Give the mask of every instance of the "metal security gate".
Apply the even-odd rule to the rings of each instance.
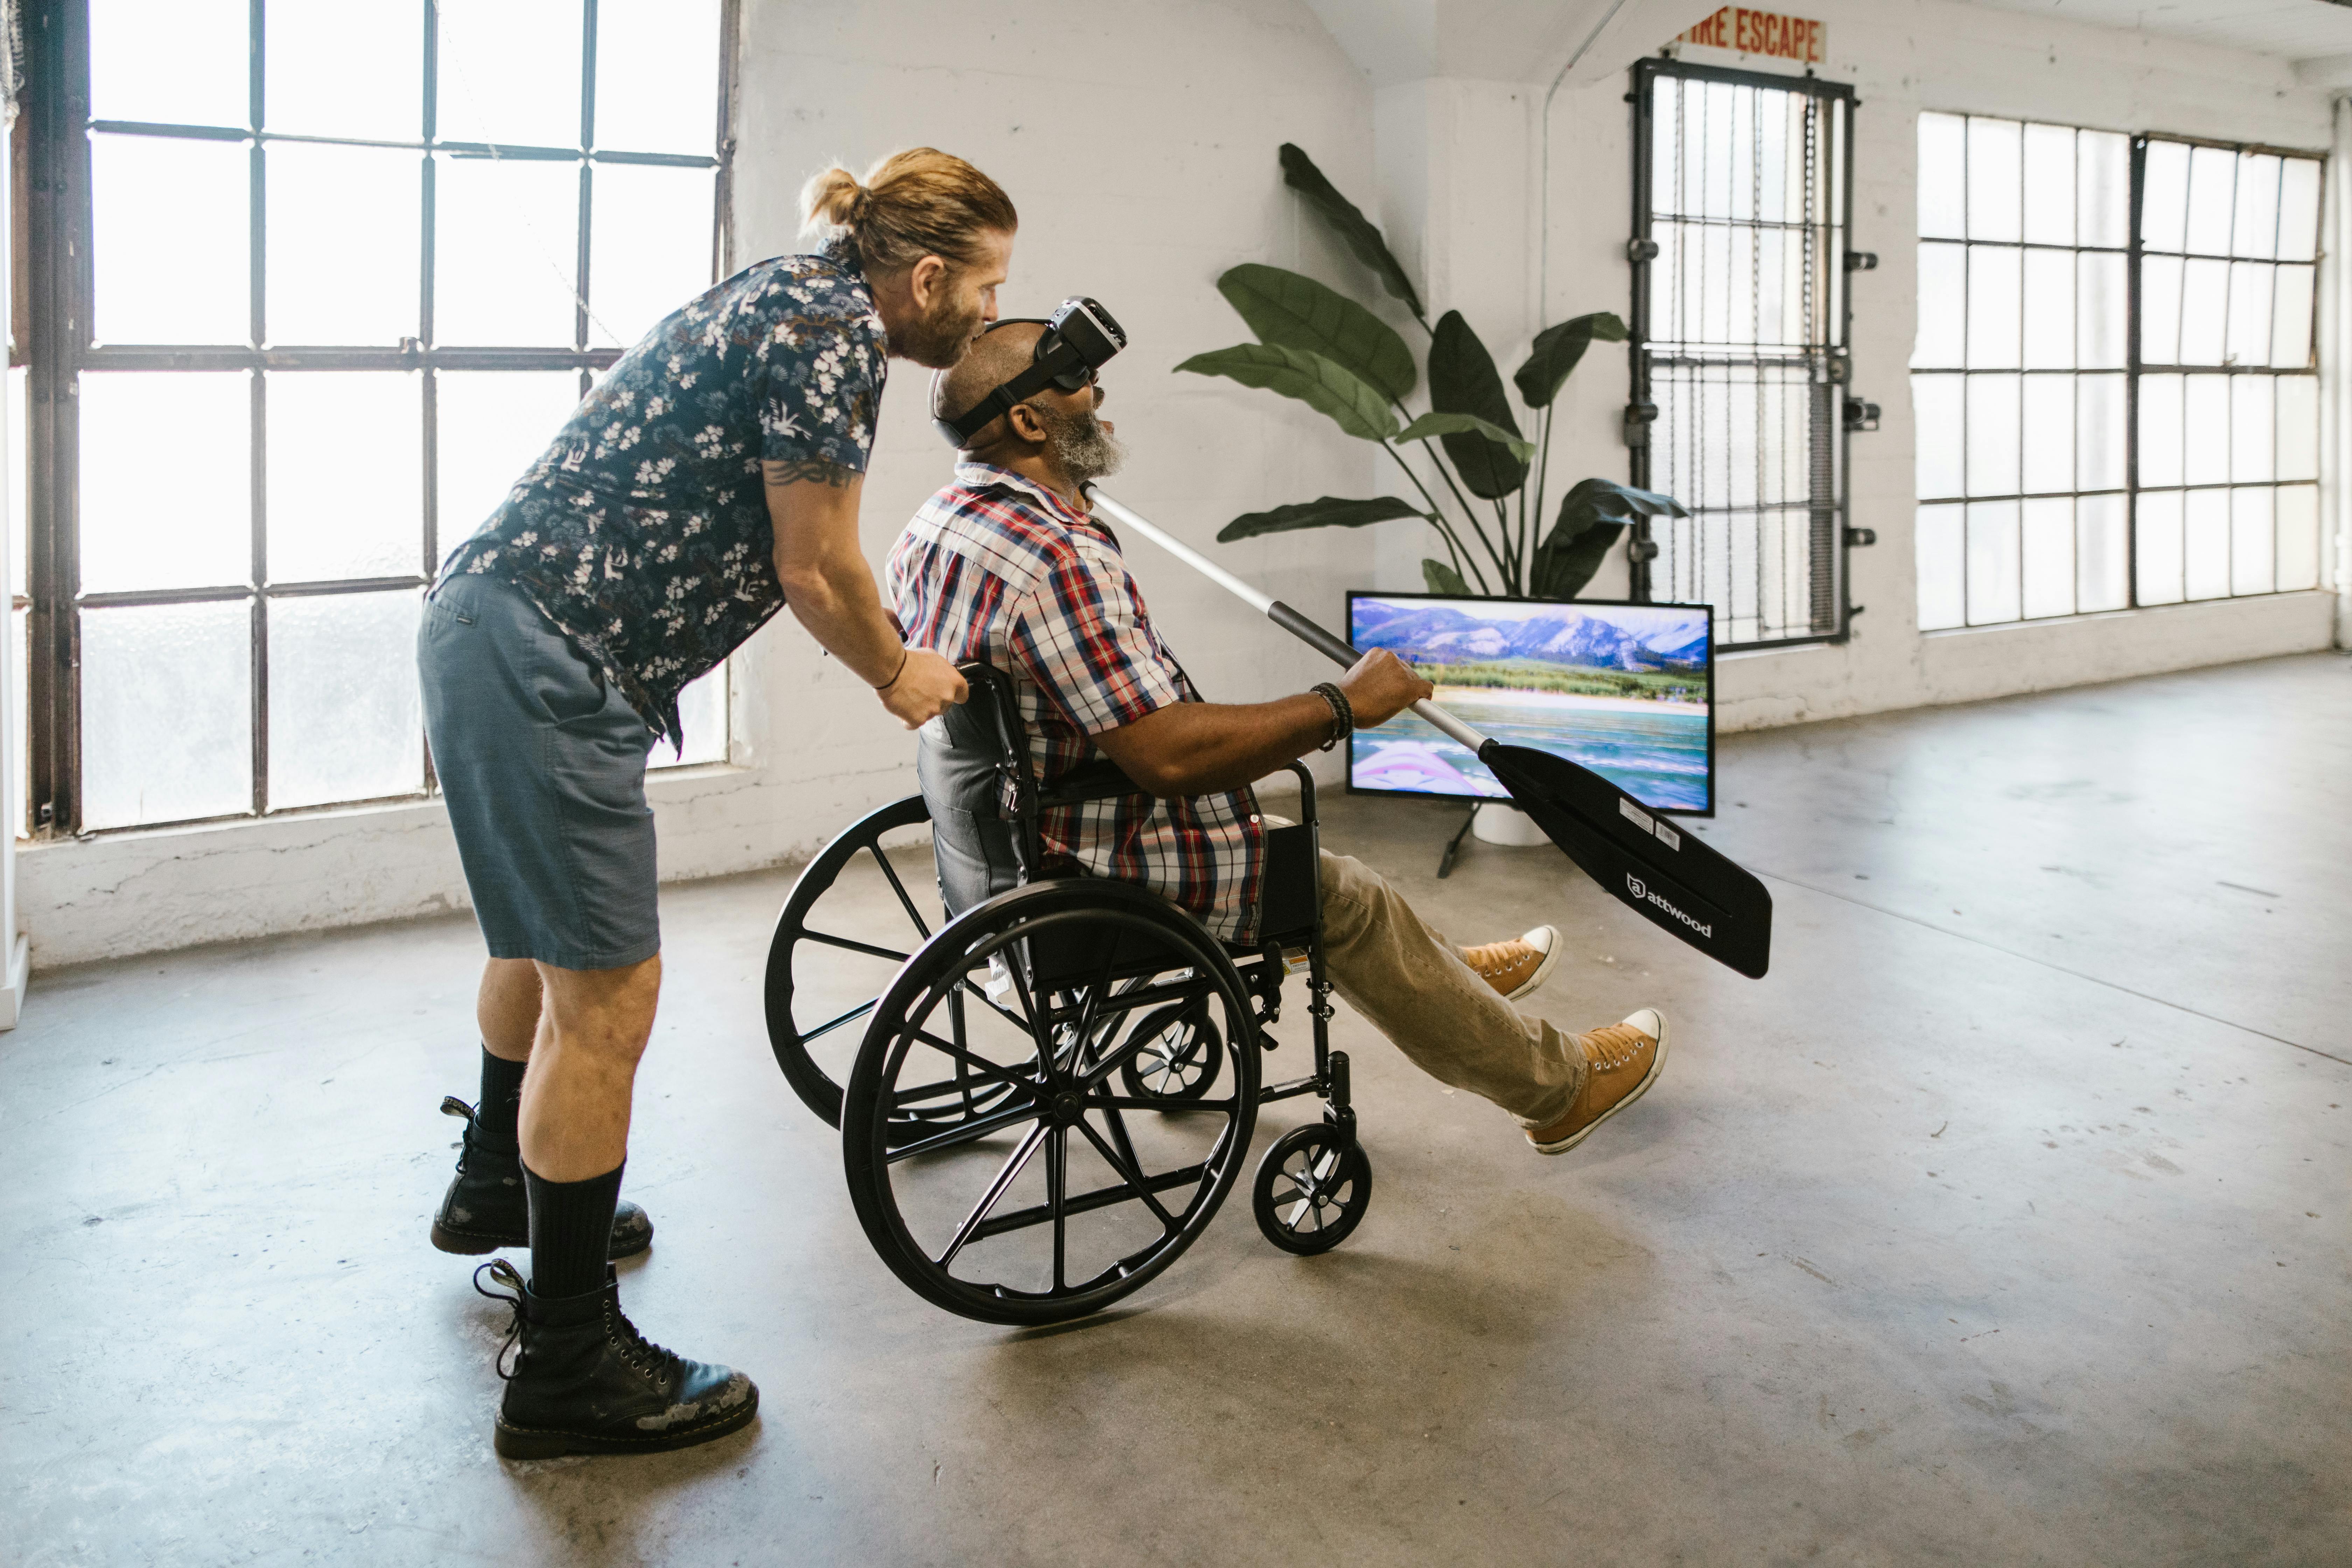
[[[1632,545],[1634,597],[1713,604],[1718,645],[1753,647],[1843,638],[1848,628],[1844,546],[1869,539],[1846,531],[1846,427],[1874,427],[1875,408],[1848,399],[1849,268],[1875,261],[1849,251],[1853,91],[1840,83],[1649,60],[1635,67],[1632,395],[1625,425],[1634,485],[1670,493],[1692,512],[1687,519],[1654,520]]]

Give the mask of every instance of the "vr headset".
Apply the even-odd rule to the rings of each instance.
[[[1068,298],[1042,323],[1036,318],[1005,319],[990,325],[989,331],[1013,324],[1043,324],[1046,329],[1035,345],[1032,363],[1020,374],[995,387],[974,406],[955,419],[934,418],[934,426],[951,446],[961,449],[979,431],[1016,405],[1051,385],[1074,394],[1093,382],[1098,368],[1127,344],[1126,333],[1100,303],[1087,297]]]

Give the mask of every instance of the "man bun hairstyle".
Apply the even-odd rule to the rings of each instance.
[[[881,276],[905,270],[927,255],[937,255],[959,267],[979,259],[978,237],[986,231],[1011,233],[1017,228],[1017,213],[1009,196],[992,179],[968,162],[928,146],[894,153],[873,165],[861,181],[838,164],[812,176],[803,191],[803,240],[809,244],[845,238],[855,248],[868,273]]]

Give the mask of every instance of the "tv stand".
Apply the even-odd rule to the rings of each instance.
[[[1475,822],[1477,813],[1483,802],[1473,802],[1459,829],[1449,841],[1442,856],[1436,875],[1440,880],[1448,878],[1457,860],[1459,852],[1465,839],[1470,833]]]

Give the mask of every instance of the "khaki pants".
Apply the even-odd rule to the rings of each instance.
[[[1444,936],[1427,927],[1394,889],[1359,860],[1323,852],[1320,866],[1328,973],[1339,993],[1419,1067],[1444,1083],[1475,1092],[1511,1112],[1528,1128],[1548,1126],[1565,1116],[1580,1085],[1583,1056],[1568,1037],[1542,1019],[1523,1015],[1465,963]]]

